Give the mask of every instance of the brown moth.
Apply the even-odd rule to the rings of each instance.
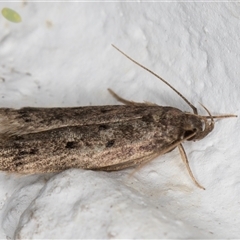
[[[171,88],[187,102],[189,106],[193,109],[193,113],[187,113],[173,107],[165,107],[149,103],[139,103],[128,101],[116,95],[113,91],[109,89],[110,92],[114,97],[126,105],[100,106],[92,106],[68,108],[33,108],[29,107],[18,109],[0,108],[0,170],[12,173],[30,174],[56,172],[62,171],[71,168],[79,168],[95,170],[114,171],[146,163],[158,156],[166,153],[178,147],[191,177],[197,186],[204,189],[195,179],[190,169],[186,154],[182,145],[185,140],[192,141],[199,140],[203,138],[213,130],[214,126],[214,118],[234,117],[235,115],[212,116],[206,108],[209,116],[199,116],[195,107],[182,95],[163,79],[153,72],[135,61],[114,46],[119,51],[132,61],[157,77]]]

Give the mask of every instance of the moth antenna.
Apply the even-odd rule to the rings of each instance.
[[[197,108],[193,105],[179,92],[165,80],[161,77],[152,71],[136,61],[119,49],[114,45],[112,43],[112,46],[126,57],[137,65],[144,69],[159,79],[163,82],[179,95],[192,109],[194,113],[195,114],[197,115],[198,113]]]
[[[220,118],[218,119],[222,118],[226,118],[237,117],[239,116],[232,114],[228,114],[224,115],[221,115],[217,116],[211,115],[213,116],[201,116],[207,118],[212,118],[210,117],[215,118]]]

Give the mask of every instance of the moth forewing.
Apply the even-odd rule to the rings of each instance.
[[[149,156],[158,152],[182,138],[184,131],[181,127],[186,115],[176,108],[156,106],[131,106],[118,105],[114,106],[108,106],[86,107],[67,109],[52,108],[50,114],[49,109],[41,109],[43,115],[39,116],[39,109],[31,109],[32,123],[29,122],[29,108],[25,116],[22,115],[26,109],[14,110],[8,111],[15,116],[19,116],[19,129],[27,129],[25,134],[16,130],[16,135],[12,132],[2,143],[0,147],[0,164],[1,170],[12,172],[25,173],[50,172],[54,172],[74,167],[89,169],[103,169],[116,170],[114,165],[123,166],[132,166],[142,162]],[[35,127],[35,131],[29,132],[29,125]],[[91,123],[93,117],[98,118],[95,123]],[[72,111],[72,115],[66,114]],[[24,123],[24,117],[28,120]],[[167,130],[169,135],[165,136]],[[36,129],[42,129],[37,132]]]

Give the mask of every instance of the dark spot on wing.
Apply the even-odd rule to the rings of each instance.
[[[98,131],[105,130],[109,129],[109,126],[104,124],[102,124],[98,126],[100,127],[98,129],[100,130]]]
[[[93,145],[89,142],[85,142],[85,146],[89,147]]]
[[[15,165],[17,167],[21,166],[22,165],[24,164],[21,162],[16,162]]]
[[[101,113],[105,113],[110,112],[113,110],[111,109],[102,108],[100,111]]]
[[[21,118],[26,122],[31,122],[32,121],[29,113],[25,110],[19,110],[18,112],[20,116],[20,118]]]
[[[22,151],[19,151],[19,155],[24,155],[28,154],[28,152],[24,150],[20,150]]]
[[[113,139],[111,140],[109,140],[106,145],[107,148],[109,148],[113,146],[115,142],[115,140]]]
[[[38,150],[36,149],[30,149],[30,150],[29,154],[33,155],[38,153]]]
[[[73,141],[69,141],[71,142],[67,142],[65,148],[72,149],[77,147],[77,143]]]
[[[142,117],[142,121],[147,122],[154,122],[154,119],[151,114],[147,114],[149,115],[145,115]]]

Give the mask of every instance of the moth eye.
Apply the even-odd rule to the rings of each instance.
[[[195,132],[194,130],[188,130],[184,132],[184,138],[188,137],[189,136]]]
[[[197,133],[198,131],[198,129],[196,128],[191,129],[193,130],[186,130],[184,133],[184,138],[186,138],[194,133]],[[193,139],[195,135],[194,136],[188,139],[188,140],[192,140]]]

